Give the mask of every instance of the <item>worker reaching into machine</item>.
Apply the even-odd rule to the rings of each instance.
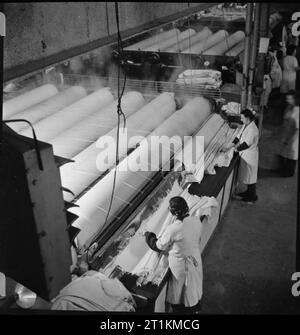
[[[149,232],[145,233],[147,243],[153,251],[168,253],[168,258],[171,275],[167,287],[167,293],[166,300],[172,307],[173,312],[187,314],[198,314],[201,308],[202,288],[203,275],[200,245],[200,239],[202,231],[202,223],[201,219],[206,220],[206,217],[191,217],[189,214],[189,208],[187,203],[184,198],[178,196],[170,199],[169,204],[169,209],[171,213],[176,219],[174,223],[169,225],[161,237],[157,238],[155,233]]]
[[[259,154],[258,147],[259,135],[259,131],[254,121],[255,119],[255,112],[249,109],[246,109],[241,112],[241,120],[244,124],[239,135],[235,138],[231,146],[223,149],[225,152],[234,148],[239,154],[241,159],[240,162],[238,177],[238,181],[243,184],[247,185],[247,191],[237,194],[237,197],[248,203],[252,203],[258,200],[256,192],[256,188],[258,169],[258,164]]]

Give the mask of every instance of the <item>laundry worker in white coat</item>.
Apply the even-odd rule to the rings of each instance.
[[[287,48],[287,55],[284,57],[283,62],[283,69],[282,78],[281,89],[281,93],[286,93],[291,90],[295,90],[296,88],[296,84],[297,72],[300,68],[299,67],[298,61],[296,57],[296,47],[293,45],[289,45]]]
[[[151,232],[145,233],[147,243],[151,249],[160,252],[168,252],[168,258],[171,275],[168,283],[166,300],[172,307],[173,313],[194,314],[198,314],[201,309],[202,288],[203,276],[202,264],[200,246],[200,239],[202,231],[202,221],[207,220],[207,217],[191,217],[189,214],[189,208],[184,198],[180,197],[172,197],[169,203],[169,209],[171,213],[176,219],[175,223],[170,224],[160,238],[157,239],[155,234]]]
[[[281,142],[279,155],[280,157],[280,175],[283,177],[291,177],[295,174],[297,159],[298,161],[299,141],[299,105],[296,98],[296,91],[289,91],[286,95],[286,99],[287,105],[284,116],[284,121],[281,132]]]
[[[245,202],[252,203],[258,200],[256,192],[256,188],[258,169],[258,165],[259,153],[258,149],[259,135],[259,131],[254,121],[255,119],[255,112],[249,109],[246,109],[241,112],[241,120],[244,124],[239,135],[235,138],[231,146],[223,151],[230,150],[233,146],[238,153],[239,151],[240,159],[240,163],[238,177],[239,182],[247,185],[247,190],[243,192],[236,195]]]

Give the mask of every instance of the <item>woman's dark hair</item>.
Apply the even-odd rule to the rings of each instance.
[[[171,214],[175,216],[179,219],[182,219],[187,213],[188,215],[189,208],[187,203],[184,198],[180,197],[181,196],[177,196],[172,198],[171,198],[169,202],[169,207]]]
[[[278,51],[278,47],[274,44],[270,44],[269,49],[270,52]]]
[[[242,114],[247,118],[251,120],[249,121],[253,121],[255,119],[255,115],[251,110],[247,109],[244,110],[240,113]]]
[[[277,52],[277,59],[282,59],[283,57],[283,51],[279,49]]]
[[[287,48],[286,54],[288,55],[292,55],[296,49],[296,46],[294,45],[288,45]]]

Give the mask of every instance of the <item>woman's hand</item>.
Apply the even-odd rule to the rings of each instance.
[[[222,147],[220,151],[223,153],[227,153],[231,148],[232,147]]]
[[[168,256],[169,254],[167,250],[161,250],[160,253],[161,255]]]

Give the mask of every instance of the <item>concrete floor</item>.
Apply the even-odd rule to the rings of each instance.
[[[300,297],[296,298],[292,296],[291,291],[292,282],[291,277],[295,271],[297,195],[297,176],[290,178],[279,178],[277,173],[270,170],[276,166],[275,156],[278,140],[278,126],[265,125],[260,143],[260,165],[257,189],[259,200],[255,205],[248,205],[236,200],[231,201],[223,218],[203,255],[204,280],[203,313],[228,314],[300,314]]]

